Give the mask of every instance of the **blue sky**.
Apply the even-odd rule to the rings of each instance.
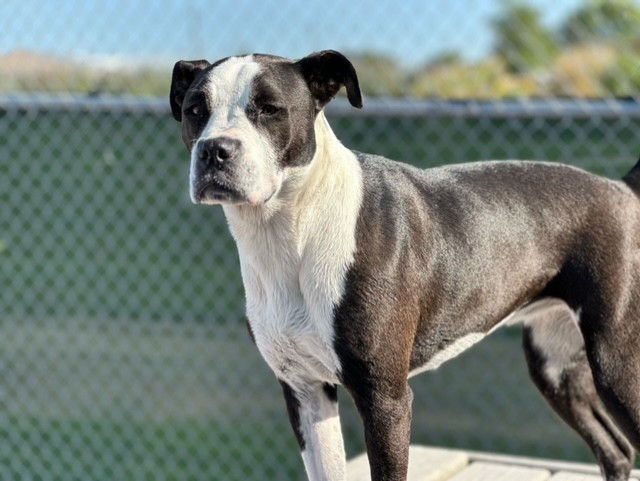
[[[0,54],[20,48],[62,56],[142,60],[149,62],[162,62],[179,58],[217,58],[237,53],[256,52],[272,53],[295,58],[319,49],[332,48],[347,52],[374,51],[392,55],[408,66],[415,66],[444,50],[456,50],[471,59],[480,58],[490,51],[493,41],[490,24],[507,0],[394,0],[330,2],[326,0],[290,0],[276,1],[242,0],[229,1],[179,0],[137,1],[118,0],[54,1],[32,0],[3,0],[0,4]],[[537,7],[548,25],[555,25],[580,4],[582,0],[532,0],[528,3]]]

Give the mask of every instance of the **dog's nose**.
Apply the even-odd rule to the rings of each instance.
[[[228,137],[216,137],[218,138],[209,139],[199,142],[197,155],[199,160],[203,163],[205,167],[210,167],[221,168],[224,164],[233,160],[238,154],[240,147],[240,141],[236,139]]]

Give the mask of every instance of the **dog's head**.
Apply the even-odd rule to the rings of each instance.
[[[190,181],[190,193],[193,203],[246,203],[257,205],[267,202],[280,188],[289,168],[306,165],[311,161],[315,150],[314,122],[317,114],[336,94],[341,87],[345,85],[349,102],[358,108],[363,105],[355,69],[343,55],[334,51],[321,51],[295,62],[279,57],[258,54],[239,57],[229,57],[211,64],[205,60],[177,62],[174,67],[170,95],[170,103],[174,118],[182,123],[182,138],[191,154]]]

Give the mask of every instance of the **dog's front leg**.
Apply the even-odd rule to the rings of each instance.
[[[337,393],[337,386],[318,382],[305,384],[294,388],[286,383],[281,381],[290,420],[295,434],[302,451],[302,456],[309,481],[344,481],[346,476],[345,471],[345,454],[338,410]]]
[[[405,382],[402,386],[397,386],[391,389],[382,387],[382,383],[372,389],[351,389],[356,405],[363,420],[365,431],[365,438],[371,473],[371,481],[405,481],[407,477],[413,394],[409,385]]]

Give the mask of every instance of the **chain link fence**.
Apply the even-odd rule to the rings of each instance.
[[[327,107],[330,122],[345,145],[423,166],[484,159],[527,158],[561,161],[617,178],[631,167],[640,149],[640,3],[560,1],[518,2],[352,2],[330,7],[318,2],[60,2],[5,1],[0,8],[0,421],[0,480],[296,480],[305,477],[278,385],[246,334],[243,291],[235,247],[220,208],[191,205],[187,191],[188,155],[181,142],[179,125],[170,117],[167,99],[170,69],[178,58],[216,58],[245,51],[264,51],[296,58],[323,48],[338,48],[354,59],[366,94],[364,110],[355,112],[341,97]],[[413,440],[418,443],[590,461],[591,457],[580,439],[557,419],[528,380],[517,327],[498,333],[437,371],[411,380],[415,394]],[[348,455],[364,450],[360,421],[346,392],[339,393]]]

